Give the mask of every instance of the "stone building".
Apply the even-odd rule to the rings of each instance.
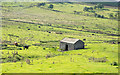
[[[84,49],[84,42],[78,39],[72,38],[65,38],[61,40],[60,43],[60,49],[64,50],[68,51],[66,50],[71,50]]]

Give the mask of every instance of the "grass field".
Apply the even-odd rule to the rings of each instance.
[[[105,6],[103,9],[95,9],[93,10],[95,13],[104,15],[107,18],[99,18],[95,17],[93,12],[89,11],[90,12],[84,11],[83,12],[84,7],[93,7],[96,5],[90,5],[86,3],[47,3],[46,2],[44,6],[37,7],[38,3],[36,2],[2,2],[2,10],[0,10],[2,13],[2,37],[1,46],[2,50],[0,51],[2,56],[0,59],[3,59],[1,60],[2,66],[2,73],[118,73],[118,65],[119,67],[118,60],[118,35],[119,37],[118,30],[118,18],[113,17],[113,18],[109,17],[110,12],[111,13],[115,14],[120,11],[116,8],[110,7]],[[68,51],[61,51],[63,52],[58,51],[59,49],[59,41],[66,37],[79,39],[85,42],[85,49],[74,50]],[[29,49],[28,50],[24,50],[22,46],[24,45],[30,45]],[[55,5],[54,6],[53,10],[47,7],[51,4]],[[19,45],[19,47],[17,47],[13,44],[16,40],[17,41]],[[29,64],[25,63],[26,59],[29,59],[31,63]],[[80,14],[75,14],[74,11],[80,12],[78,13]],[[86,39],[85,41],[82,39]]]

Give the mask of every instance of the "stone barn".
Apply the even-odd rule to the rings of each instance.
[[[64,50],[68,51],[66,50],[71,50],[84,49],[84,42],[78,39],[72,38],[65,38],[61,40],[60,43],[60,49]]]

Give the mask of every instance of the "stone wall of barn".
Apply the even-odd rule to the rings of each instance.
[[[76,50],[77,49],[84,49],[84,42],[83,42],[80,40],[76,42],[74,46]]]
[[[74,44],[62,42],[60,42],[60,49],[65,50],[66,50],[66,45],[68,45],[68,50],[74,50]]]
[[[68,43],[67,42],[68,48],[68,50],[74,50],[74,44]]]
[[[66,50],[66,45],[68,45],[68,50],[75,50],[80,49],[84,49],[84,42],[83,42],[80,40],[75,43],[75,44],[63,42],[60,42],[60,49],[65,50]]]
[[[62,42],[60,42],[60,49],[65,50],[66,46],[66,43]]]

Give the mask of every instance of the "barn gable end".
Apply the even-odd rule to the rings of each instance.
[[[84,49],[84,42],[80,40],[78,40],[75,44],[75,48],[76,50],[79,49]]]

